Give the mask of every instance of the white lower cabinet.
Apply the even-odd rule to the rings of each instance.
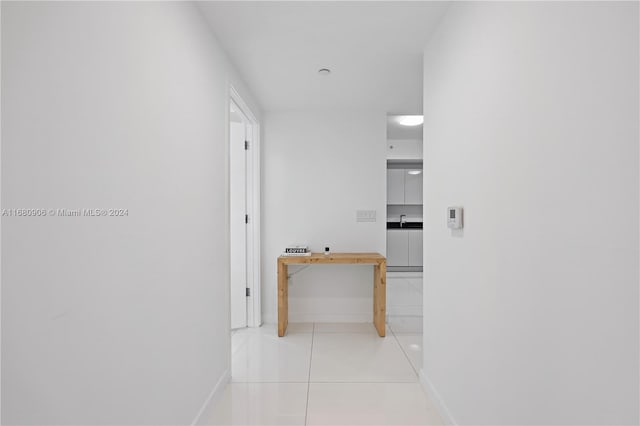
[[[406,230],[396,229],[387,230],[387,266],[409,266],[409,247],[408,240],[409,236]]]
[[[423,266],[423,231],[420,229],[407,230],[408,236],[408,256],[409,266]]]
[[[420,229],[387,229],[387,266],[423,266],[423,231]]]

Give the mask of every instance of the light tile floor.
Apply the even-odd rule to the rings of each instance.
[[[423,276],[422,272],[387,272],[387,290],[386,311],[389,316],[411,315],[422,316],[423,309],[422,304],[423,296],[422,292]]]
[[[200,424],[222,425],[440,425],[443,421],[417,381],[422,362],[422,317],[399,317],[389,319],[386,338],[379,338],[372,324],[289,324],[286,337],[278,338],[275,325],[267,325],[259,328],[238,330],[232,334],[232,379],[221,394],[207,408],[200,419]]]

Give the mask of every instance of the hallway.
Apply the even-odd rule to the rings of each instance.
[[[382,424],[386,425],[443,424],[434,405],[427,397],[419,383],[418,373],[421,366],[422,350],[421,317],[400,317],[389,319],[386,338],[378,337],[372,324],[364,323],[303,323],[289,324],[287,336],[278,339],[275,326],[267,325],[257,329],[246,328],[234,332],[232,339],[232,379],[220,396],[213,400],[200,418],[199,425],[245,425],[252,424],[293,425],[365,425]]]
[[[1,425],[88,425],[193,426],[197,424],[350,425],[640,425],[640,2],[272,1],[206,1],[154,2],[0,2],[1,45],[0,160]],[[278,339],[275,327],[279,316],[278,257],[293,244],[320,253],[378,253],[387,258],[386,338],[374,333],[372,285],[375,274],[369,264],[290,268],[287,275],[288,335]],[[243,197],[242,179],[231,187],[231,150],[239,166],[253,164],[243,177],[256,191]],[[389,134],[390,116],[401,126],[419,125],[409,117],[422,116],[422,133]],[[237,122],[231,139],[232,101],[252,124]],[[232,299],[247,310],[232,323]],[[237,249],[250,265],[231,265],[232,254]],[[245,232],[231,233],[232,221]]]

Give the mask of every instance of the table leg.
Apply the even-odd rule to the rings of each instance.
[[[282,262],[278,262],[278,337],[284,337],[288,323],[288,266]]]
[[[382,261],[374,266],[374,286],[373,309],[373,321],[374,325],[377,330],[380,337],[385,337],[385,331],[386,301],[386,261]]]

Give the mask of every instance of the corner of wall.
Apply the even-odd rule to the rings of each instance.
[[[231,379],[230,370],[227,368],[223,373],[220,378],[211,391],[208,396],[203,403],[200,409],[196,415],[191,423],[192,426],[207,424],[201,422],[207,418],[212,408],[212,402],[218,398],[223,392],[226,385]]]
[[[456,426],[457,424],[454,418],[450,412],[446,404],[436,389],[433,384],[425,374],[424,369],[420,369],[419,376],[420,383],[423,389],[434,403],[439,413],[442,418],[445,425]]]

